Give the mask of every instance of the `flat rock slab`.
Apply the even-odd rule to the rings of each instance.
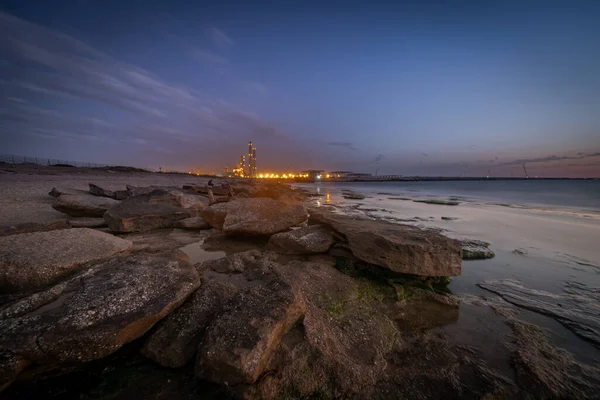
[[[108,257],[114,254],[131,249],[132,243],[109,234],[86,228],[79,229],[68,229],[22,234],[0,237],[0,291],[15,291],[37,289],[57,281],[75,272],[85,263],[90,261]]]
[[[88,264],[85,271],[43,292],[34,294],[0,310],[0,314],[4,317],[0,322],[0,353],[12,355],[1,360],[0,370],[14,371],[16,366],[29,362],[58,366],[64,363],[85,362],[108,356],[125,344],[142,336],[157,322],[182,303],[200,284],[198,273],[189,263],[172,259],[138,254],[114,257]]]
[[[315,225],[297,229],[287,232],[278,233],[270,237],[269,248],[272,250],[282,254],[300,254],[323,253],[328,251],[334,245],[334,240],[329,230],[323,226]]]
[[[103,217],[112,231],[117,232],[142,232],[164,228],[173,228],[177,221],[197,216],[200,209],[204,207],[204,199],[197,195],[187,194],[177,191],[169,191],[161,189],[155,189],[151,193],[130,197],[106,212]]]
[[[76,194],[61,194],[52,206],[56,210],[65,214],[76,217],[102,217],[105,212],[110,208],[119,204],[119,201],[109,198],[96,196],[90,193],[84,192]]]
[[[383,267],[399,273],[427,276],[456,276],[461,274],[462,268],[462,249],[460,241],[446,237],[436,232],[422,230],[414,226],[395,224],[378,220],[358,219],[325,211],[311,210],[311,219],[322,224],[330,226],[345,240],[354,256],[365,262]]]
[[[518,281],[508,279],[506,280],[491,280],[478,283],[479,287],[500,295],[503,299],[519,307],[535,312],[543,314],[555,319],[579,336],[589,341],[600,349],[600,310],[598,306],[600,302],[600,287],[590,287],[578,282],[566,281],[563,289],[563,293],[557,294],[525,287]]]
[[[234,296],[224,306],[226,311],[209,326],[200,347],[196,369],[200,378],[221,383],[226,382],[230,385],[255,383],[260,376],[274,351],[284,335],[304,313],[304,306],[301,298],[283,281],[275,279],[267,283],[248,287]]]
[[[235,200],[227,203],[216,204],[203,210],[203,217],[210,225],[232,235],[270,235],[287,230],[306,221],[308,215],[305,208],[299,204],[289,204],[268,198],[248,198]]]

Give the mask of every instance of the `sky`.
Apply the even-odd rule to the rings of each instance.
[[[532,177],[600,177],[600,2],[579,1],[475,0],[395,2],[392,6],[375,2],[288,1],[282,2],[222,1],[215,5],[199,1],[113,0],[0,0],[0,154],[6,154],[186,171],[219,172],[236,165],[251,139],[257,149],[258,172],[296,171],[305,169],[346,170],[365,173],[410,175],[523,176],[523,163]]]

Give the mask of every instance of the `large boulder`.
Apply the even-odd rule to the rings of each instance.
[[[249,198],[247,199],[239,199],[226,203],[217,204],[206,208],[203,212],[204,219],[215,228],[222,229],[225,233],[235,235],[270,235],[287,230],[306,221],[308,215],[305,208],[299,204],[288,204],[268,198]]]
[[[460,241],[446,237],[433,231],[422,230],[413,226],[390,223],[379,220],[359,219],[316,209],[311,211],[311,219],[322,224],[330,226],[346,241],[350,250],[356,257],[365,262],[383,267],[399,273],[427,276],[453,276],[460,275],[462,270],[462,249]]]
[[[37,289],[57,281],[79,270],[82,265],[90,261],[108,257],[120,252],[127,251],[132,247],[132,243],[109,234],[86,228],[79,229],[69,229],[22,234],[0,237],[0,291],[15,291]]]
[[[301,295],[281,279],[273,279],[261,284],[254,284],[242,290],[225,304],[226,311],[209,326],[199,349],[197,371],[200,378],[231,385],[255,383],[263,372],[272,355],[284,336],[304,313],[304,306]]]
[[[88,192],[80,191],[82,192],[71,194],[61,194],[57,199],[52,206],[54,209],[65,214],[76,217],[102,217],[105,212],[110,208],[119,204],[119,201],[109,198],[96,196]]]
[[[314,225],[285,232],[281,232],[271,236],[269,243],[269,248],[281,254],[299,254],[322,253],[326,252],[334,245],[334,240],[329,230],[323,226],[317,225]]]
[[[53,367],[64,364],[84,362],[102,358],[118,350],[121,346],[142,336],[157,322],[181,304],[200,284],[199,276],[193,266],[186,262],[137,254],[89,263],[85,271],[45,291],[27,297],[0,310],[0,356],[0,371],[11,371],[10,376],[1,376],[4,384],[29,363],[44,364]]]
[[[312,256],[308,261],[292,260],[270,252],[250,251],[212,262],[210,274],[205,273],[204,282],[219,279],[238,286],[238,293],[226,302],[222,310],[214,316],[199,343],[196,370],[199,378],[231,386],[246,385],[246,397],[272,399],[279,398],[286,393],[294,393],[299,398],[310,398],[325,393],[334,398],[366,398],[350,396],[377,385],[387,377],[386,370],[396,367],[387,361],[393,352],[404,348],[398,327],[390,317],[405,312],[392,307],[397,301],[395,289],[386,283],[353,278],[334,268],[335,259],[325,256]],[[440,367],[432,361],[427,372],[432,373]],[[458,316],[456,307],[451,307],[454,315]],[[453,374],[448,380],[457,378]]]
[[[104,218],[111,230],[117,232],[141,232],[163,228],[172,228],[177,221],[198,216],[200,211],[205,205],[205,200],[202,196],[173,190],[156,189],[147,194],[129,197],[120,204],[110,209],[104,214]]]

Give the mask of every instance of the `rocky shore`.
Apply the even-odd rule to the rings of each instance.
[[[431,230],[342,213],[332,207],[314,207],[311,192],[277,184],[234,180],[210,189],[201,181],[108,187],[99,181],[89,182],[89,190],[61,185],[49,186],[47,198],[35,200],[64,217],[0,226],[0,396],[11,398],[158,398],[160,392],[170,398],[223,397],[258,399],[307,398],[438,398],[583,397],[593,394],[595,371],[587,371],[588,380],[567,373],[559,386],[553,375],[572,367],[562,356],[544,350],[525,356],[519,348],[544,335],[525,327],[506,304],[479,303],[504,317],[515,334],[515,360],[520,363],[514,377],[493,369],[470,348],[458,345],[427,327],[456,321],[462,299],[448,292],[446,286],[452,277],[462,274],[463,249],[481,248],[490,257],[486,242],[462,243]],[[198,244],[197,255],[185,249]],[[434,309],[435,321],[426,320]]]

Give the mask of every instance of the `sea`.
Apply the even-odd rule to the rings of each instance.
[[[493,259],[464,261],[461,275],[453,278],[448,288],[451,293],[463,299],[457,317],[451,321],[440,317],[439,329],[456,340],[458,344],[475,346],[487,352],[483,357],[490,361],[497,360],[510,375],[510,352],[506,352],[506,337],[510,332],[494,313],[474,305],[479,301],[491,301],[514,309],[520,319],[543,329],[552,344],[583,365],[600,367],[600,180],[528,180],[360,182],[320,182],[298,185],[316,193],[313,202],[318,206],[333,206],[340,212],[363,213],[369,217],[434,230],[452,238],[484,241],[495,254]],[[343,197],[349,191],[363,195],[364,199]],[[424,204],[422,200],[437,200],[438,204]],[[437,311],[430,318],[445,314]]]
[[[430,181],[395,181],[373,182],[320,182],[310,185],[324,191],[340,189],[350,189],[364,193],[387,193],[397,195],[418,195],[431,197],[458,196],[469,199],[508,204],[536,206],[567,207],[600,211],[600,180],[587,179],[583,180],[551,180],[529,179],[527,180],[484,180]]]

